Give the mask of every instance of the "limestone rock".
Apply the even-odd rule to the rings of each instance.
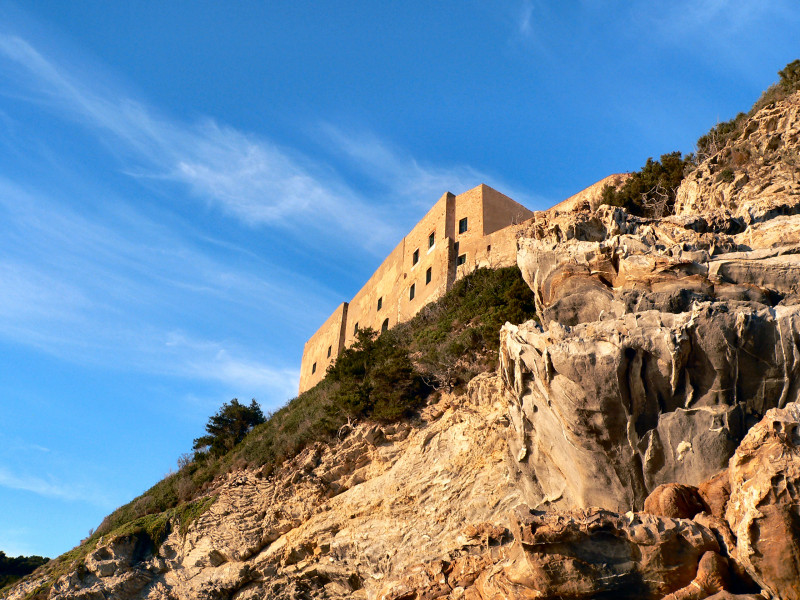
[[[493,559],[481,558],[486,548],[506,545],[510,539],[505,526],[505,515],[520,502],[520,494],[507,476],[506,407],[498,391],[503,385],[496,376],[482,375],[471,382],[467,395],[443,395],[437,406],[426,407],[427,419],[390,425],[359,424],[338,444],[311,446],[268,479],[250,471],[234,472],[210,491],[218,500],[182,534],[177,522],[155,552],[147,536],[126,536],[103,540],[83,564],[58,580],[49,596],[52,600],[101,598],[158,600],[340,598],[375,597],[388,580],[411,574],[431,591],[443,573],[460,586],[469,586]],[[8,597],[19,600],[32,588],[20,587]]]
[[[644,505],[644,512],[658,516],[690,519],[700,512],[709,512],[708,507],[695,487],[672,483],[659,485],[646,499]]]
[[[730,496],[730,482],[727,467],[708,480],[699,485],[698,490],[703,500],[709,508],[712,515],[719,518],[724,518],[728,500]]]
[[[724,593],[729,584],[730,579],[727,561],[716,552],[709,551],[704,554],[700,560],[696,577],[691,583],[683,588],[664,597],[664,600],[702,600],[718,593]]]
[[[642,513],[622,515],[598,509],[590,509],[567,512],[520,512],[514,520],[514,551],[507,564],[482,574],[476,582],[475,587],[481,598],[516,598],[569,599],[604,597],[646,599],[658,599],[689,584],[696,577],[698,561],[706,553],[719,551],[715,537],[709,530],[689,520],[664,518]]]
[[[729,142],[686,178],[678,191],[675,211],[680,215],[689,215],[701,212],[711,212],[740,220],[745,225],[783,214],[796,214],[795,204],[787,203],[787,199],[800,194],[800,181],[793,166],[784,159],[785,152],[796,150],[800,142],[800,91],[792,96],[766,107],[749,119],[738,138]],[[727,178],[721,176],[727,167],[732,176]]]
[[[525,483],[530,505],[599,506],[619,511],[641,508],[648,493],[661,483],[678,482],[695,486],[724,468],[748,426],[779,401],[796,399],[800,391],[795,373],[800,365],[800,307],[754,308],[742,305],[736,312],[715,302],[696,305],[691,312],[677,314],[649,311],[568,327],[553,323],[544,332],[534,321],[518,326],[507,324],[501,332],[501,368],[508,387],[512,435],[509,445]]]
[[[757,169],[736,174],[735,184],[699,175],[714,168],[713,158],[701,165],[679,194],[678,214],[662,219],[637,218],[616,207],[535,214],[518,241],[518,264],[535,297],[538,321],[505,326],[501,334],[501,368],[508,392],[511,458],[530,506],[563,508],[598,506],[621,512],[641,508],[647,495],[664,482],[697,485],[724,469],[748,429],[770,409],[800,399],[800,185],[790,185],[791,172],[770,153],[779,132],[782,151],[800,149],[800,93],[757,114],[746,126],[748,142],[766,152]]]
[[[738,560],[761,586],[775,597],[784,600],[797,600],[800,596],[800,403],[790,403],[785,408],[769,410],[763,420],[749,431],[730,462],[729,473],[731,492],[725,515],[737,540]]]

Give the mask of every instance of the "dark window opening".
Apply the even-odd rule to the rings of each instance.
[[[456,266],[460,266],[465,264],[466,262],[466,254],[461,254],[463,255],[458,256],[456,262]]]
[[[412,284],[409,289],[409,299],[412,300],[414,299],[415,295],[415,284]]]
[[[354,330],[353,334],[356,335],[358,334],[359,326],[360,325],[356,322],[354,328]]]
[[[432,269],[433,268],[429,267],[426,272],[426,276],[425,281],[426,279],[426,285],[429,284],[432,278]]]
[[[468,218],[466,217],[459,220],[459,233],[465,233],[468,229]]]
[[[313,375],[316,371],[317,364],[315,361],[312,366],[312,373]]]
[[[382,298],[381,296],[378,300],[377,305],[377,309],[379,312],[382,308]]]
[[[389,327],[389,320],[387,317],[383,322],[382,326],[381,327],[381,331],[382,333],[387,331]]]
[[[429,234],[428,241],[428,245],[429,249],[433,247],[435,243],[435,231]]]
[[[329,358],[331,356],[332,348],[330,345],[327,350],[327,357]]]
[[[491,252],[491,245],[487,245],[487,248],[486,249],[487,253]]]
[[[417,249],[413,252],[412,259],[412,265],[416,265],[419,261],[419,249]]]

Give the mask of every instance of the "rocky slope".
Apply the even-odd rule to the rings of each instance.
[[[274,477],[262,478],[250,471],[240,471],[212,490],[217,500],[183,533],[177,523],[156,551],[142,534],[103,540],[85,561],[85,566],[61,578],[49,593],[49,598],[233,598],[374,597],[386,580],[400,577],[416,564],[444,559],[470,562],[475,554],[509,539],[504,515],[520,503],[520,494],[508,477],[505,431],[508,424],[499,378],[483,376],[472,381],[467,395],[445,396],[424,410],[417,421],[383,427],[365,424],[340,433],[344,439],[332,447],[316,446],[307,449]],[[23,598],[41,583],[33,578],[10,594],[9,598]]]
[[[633,217],[620,208],[575,206],[536,215],[519,241],[518,263],[537,300],[538,320],[502,328],[500,370],[473,379],[466,394],[440,396],[411,421],[385,427],[364,423],[342,432],[336,445],[311,447],[269,478],[250,471],[237,471],[208,492],[215,502],[193,522],[174,520],[160,544],[141,532],[106,537],[39,598],[235,599],[264,598],[498,599],[505,598],[800,598],[800,191],[789,156],[800,148],[800,93],[756,114],[733,141],[688,176],[678,193],[677,215],[658,220]],[[35,597],[47,574],[40,572],[10,591],[9,598]]]

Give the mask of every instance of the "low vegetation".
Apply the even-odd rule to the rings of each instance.
[[[779,81],[766,90],[747,113],[741,112],[731,120],[719,123],[698,139],[694,153],[684,156],[678,151],[662,155],[660,161],[648,158],[642,169],[631,174],[631,178],[618,188],[609,185],[604,188],[602,195],[602,204],[625,207],[632,214],[654,218],[659,218],[674,213],[674,206],[677,190],[685,175],[694,170],[698,164],[712,157],[716,157],[716,181],[731,183],[735,177],[734,172],[749,163],[754,157],[754,152],[745,139],[742,143],[732,144],[733,140],[742,137],[745,122],[758,111],[784,99],[800,89],[800,58],[786,65],[784,69],[778,72]],[[781,158],[796,169],[800,161],[795,155],[789,154]]]

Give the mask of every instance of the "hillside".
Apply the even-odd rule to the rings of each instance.
[[[236,599],[267,598],[495,599],[504,598],[761,598],[800,599],[800,285],[800,178],[794,158],[800,150],[800,93],[784,86],[734,123],[683,176],[665,217],[594,201],[570,203],[531,218],[518,241],[518,269],[475,273],[412,321],[377,337],[367,332],[321,384],[292,401],[232,449],[217,456],[202,449],[178,473],[111,515],[90,539],[6,592],[6,598]]]

